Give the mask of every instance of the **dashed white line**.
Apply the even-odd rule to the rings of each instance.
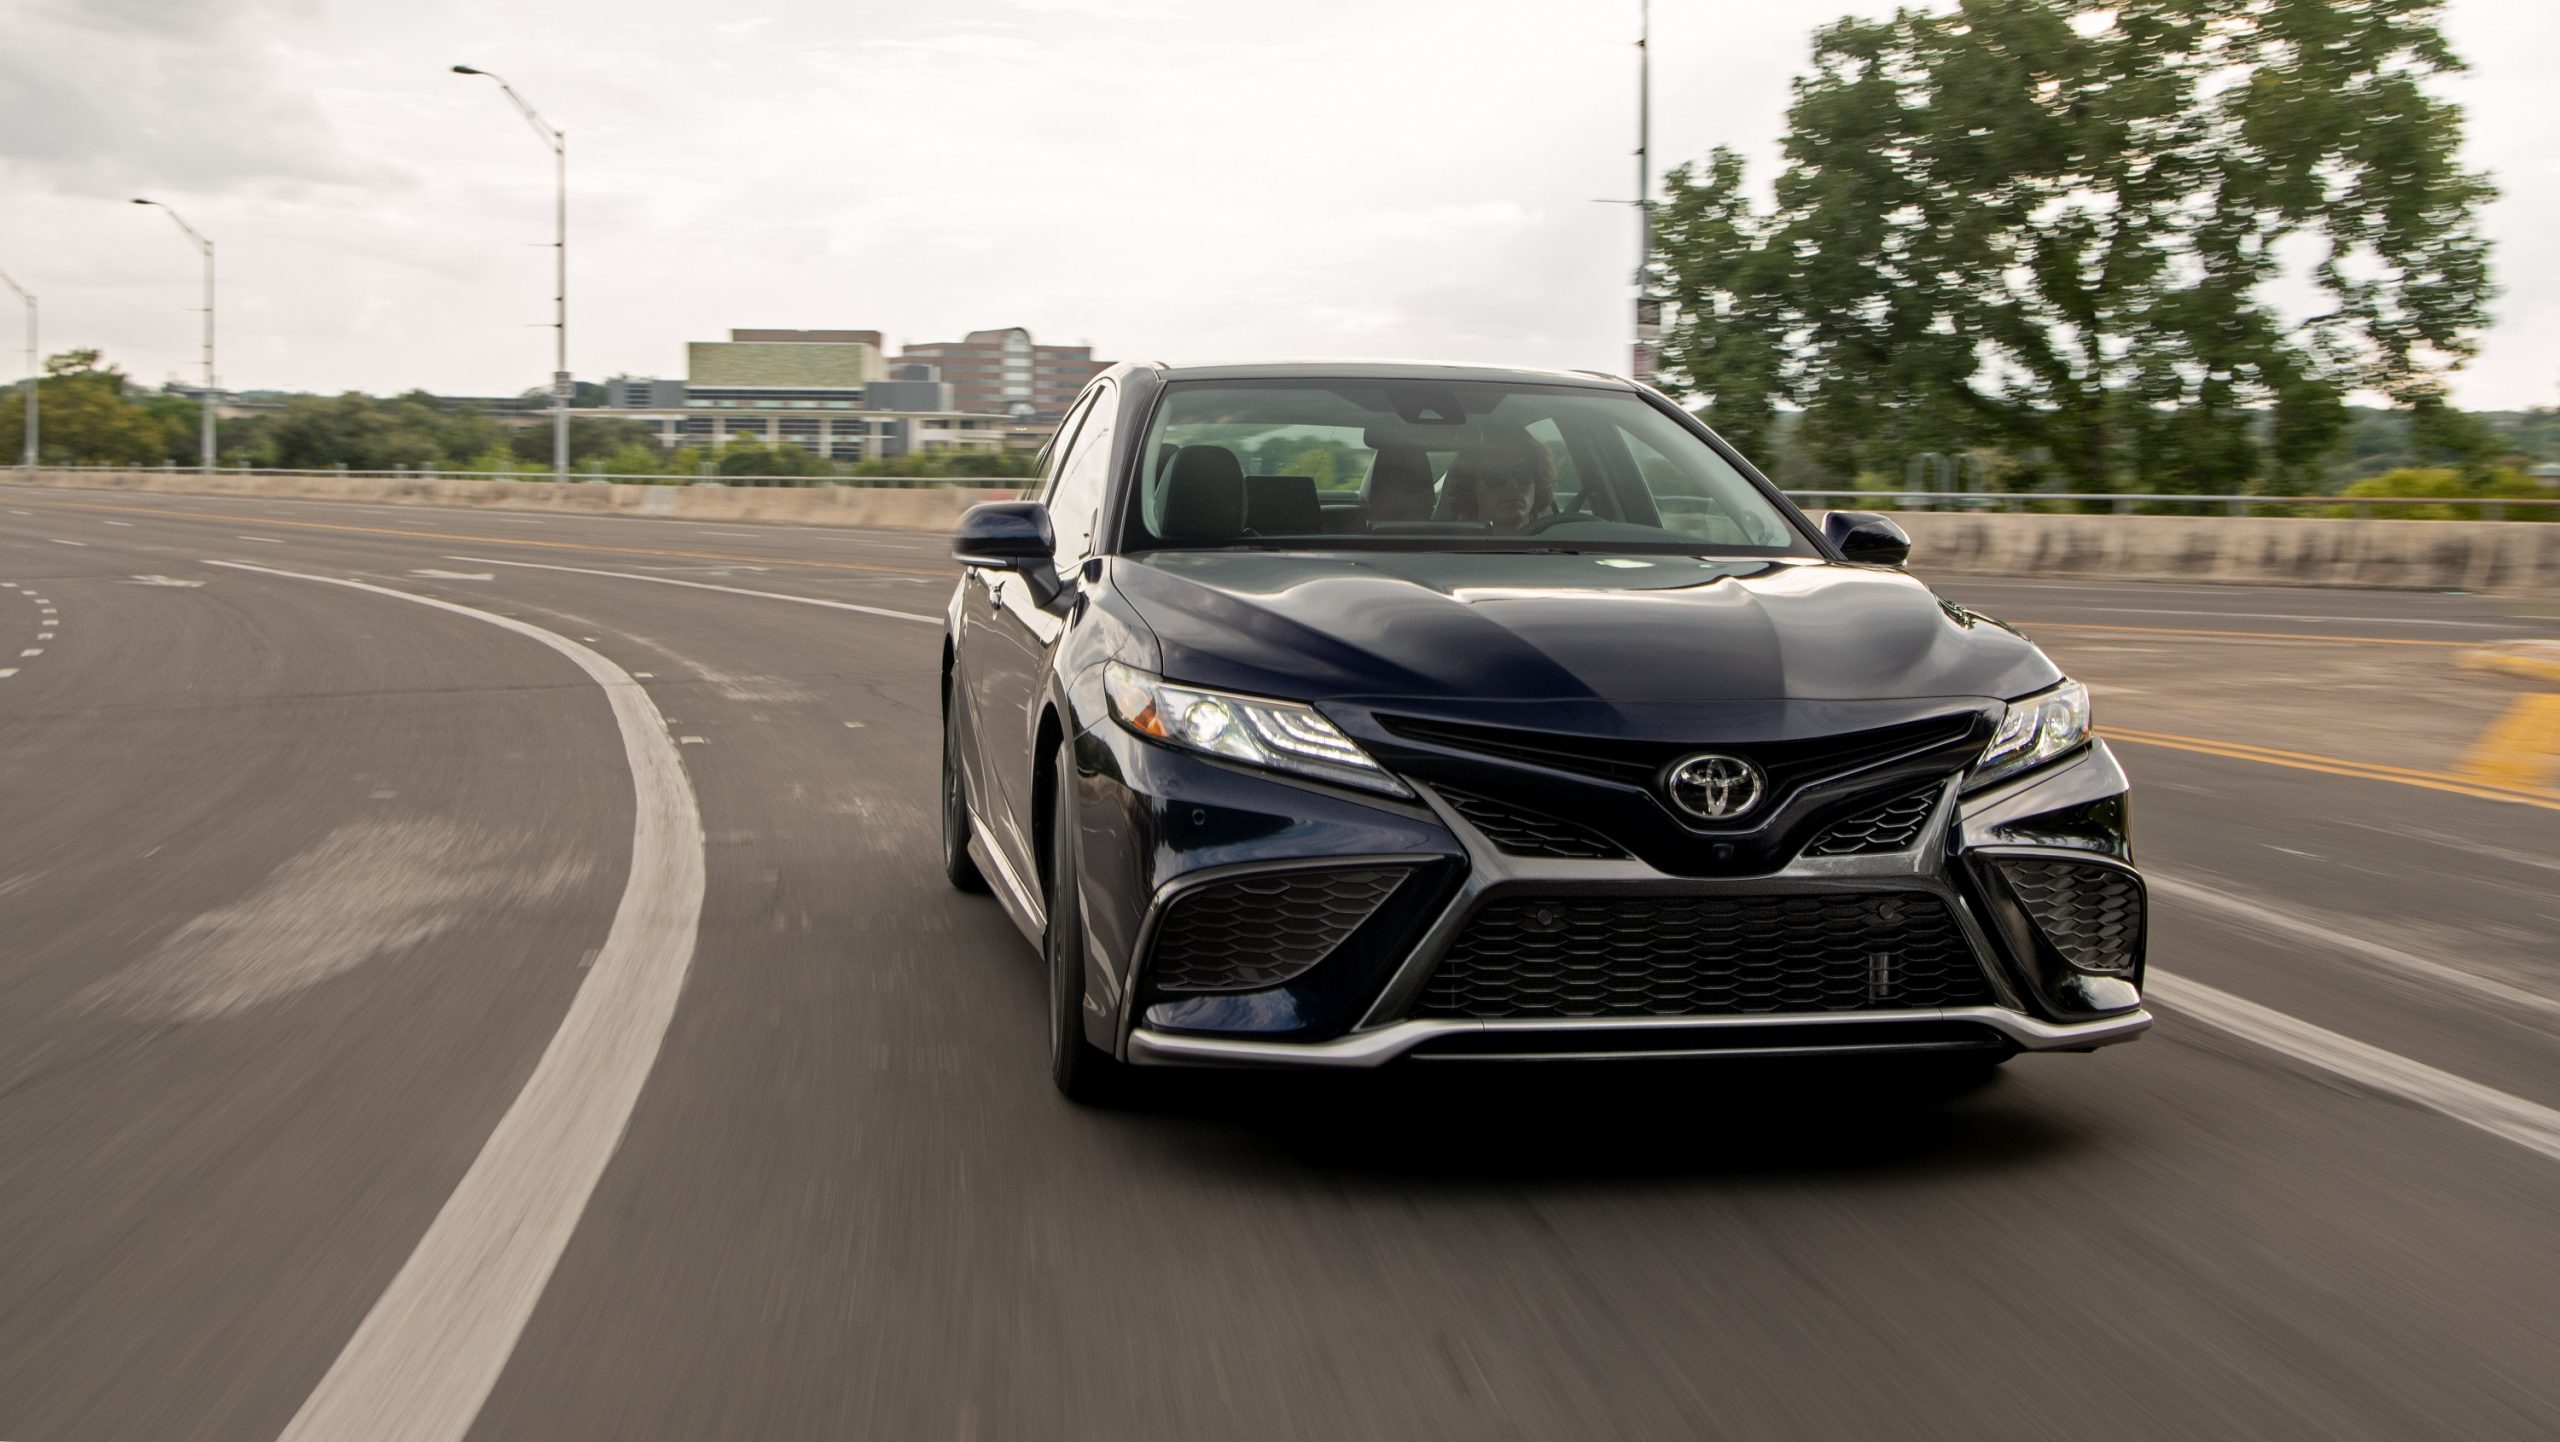
[[[18,668],[10,667],[12,668],[0,668],[0,679],[6,679],[18,675]]]
[[[631,770],[636,802],[628,878],[608,934],[534,1072],[409,1258],[283,1433],[286,1442],[353,1438],[456,1442],[466,1434],[503,1369],[617,1144],[661,1046],[695,949],[706,876],[699,806],[648,693],[610,659],[561,635],[489,611],[362,582],[216,560],[230,569],[346,587],[458,614],[530,638],[569,658],[605,690]]]
[[[283,544],[282,539],[246,534],[234,538],[240,540],[273,544]]]
[[[19,654],[21,659],[44,655],[44,647],[31,647],[22,650]]]
[[[806,596],[770,592],[667,577],[587,568],[449,555],[446,559],[484,565],[497,565],[640,581],[796,603],[932,625],[942,625],[943,617]]]
[[[85,548],[89,543],[62,538],[48,538],[53,543],[68,546]]]
[[[2311,1024],[2207,985],[2152,970],[2146,974],[2145,995],[2234,1035],[2374,1089],[2410,1101],[2560,1161],[2560,1112],[2479,1084]]]
[[[108,520],[104,520],[101,524],[112,527],[132,528],[134,524],[126,521]]]

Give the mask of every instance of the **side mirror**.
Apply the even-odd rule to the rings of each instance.
[[[964,566],[1018,571],[1033,562],[1048,563],[1054,554],[1054,533],[1046,507],[1037,502],[1002,501],[977,504],[963,514],[952,541],[952,556]]]
[[[1054,568],[1055,537],[1049,514],[1043,504],[1024,500],[980,503],[964,513],[952,540],[952,556],[965,567],[1022,574],[1035,604],[1047,609],[1066,588]]]
[[[1906,562],[1911,546],[1910,537],[1896,523],[1880,514],[1835,510],[1825,514],[1822,525],[1824,536],[1841,554],[1844,560],[1855,563],[1901,566]]]

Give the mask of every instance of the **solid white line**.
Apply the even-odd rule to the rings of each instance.
[[[2270,1009],[2208,985],[2150,970],[2145,979],[2145,999],[2159,1001],[2234,1035],[2374,1089],[2410,1101],[2560,1161],[2560,1112],[2439,1070]]]
[[[537,563],[448,555],[445,559],[480,565],[495,565],[633,580],[803,604],[933,625],[942,625],[943,617],[811,597],[684,580],[669,577]]]
[[[628,878],[608,934],[534,1072],[417,1246],[282,1435],[289,1442],[349,1439],[389,1442],[457,1442],[467,1433],[511,1353],[619,1140],[659,1050],[694,953],[705,884],[704,840],[698,804],[653,702],[621,667],[587,647],[525,622],[435,598],[350,580],[214,560],[227,568],[347,587],[465,616],[532,639],[571,659],[602,688],[612,709],[633,778],[636,806]]]
[[[2451,627],[2455,628],[2511,630],[2517,628],[2514,622],[2488,622],[2353,615],[2346,616],[2287,613],[2257,613],[2232,611],[2169,609],[2141,607],[2102,607],[2091,604],[2078,607],[2116,617],[2145,616],[2174,616],[2289,621],[2322,624],[2370,626],[2374,625]]]
[[[2249,898],[2230,894],[2181,878],[2145,871],[2145,880],[2152,890],[2221,911],[2258,930],[2289,934],[2335,951],[2346,953],[2436,984],[2463,989],[2502,1005],[2560,1017],[2560,999],[2486,977],[2318,923]]]

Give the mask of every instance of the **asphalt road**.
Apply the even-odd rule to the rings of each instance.
[[[990,901],[947,891],[934,853],[936,625],[950,575],[934,537],[0,487],[0,1438],[270,1439],[380,1404],[401,1422],[337,1435],[497,1438],[2112,1437],[2545,1438],[2560,1434],[2560,1148],[2533,1139],[2560,1119],[2560,801],[2464,789],[2453,743],[2525,685],[2457,676],[2433,645],[2553,633],[2481,597],[1951,580],[1950,596],[2027,622],[2097,693],[2137,784],[2142,859],[2163,879],[2153,960],[2189,988],[2142,1043],[2086,1056],[2024,1057],[1976,1091],[1927,1095],[1838,1068],[1437,1070],[1348,1079],[1171,1074],[1124,1110],[1077,1110],[1046,1085],[1039,966]],[[704,884],[690,962],[646,952],[670,927],[649,774],[699,803]],[[486,1244],[467,1296],[421,1299],[413,1260]],[[489,1197],[556,1209],[566,1247],[492,1231]],[[2351,695],[2303,689],[2347,664],[2412,666]],[[445,1315],[476,1329],[453,1373],[425,1368]],[[655,977],[668,1004],[607,995],[628,976]]]

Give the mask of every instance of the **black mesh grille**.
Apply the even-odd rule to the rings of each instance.
[[[2139,953],[2145,910],[2143,891],[2133,876],[2116,868],[2063,862],[2005,861],[2001,865],[2016,894],[2048,941],[2073,965],[2096,972],[2128,970]]]
[[[1406,873],[1396,868],[1272,873],[1206,884],[1178,896],[1163,920],[1154,945],[1152,979],[1160,990],[1186,992],[1237,991],[1277,985],[1305,972],[1330,953],[1384,901]]]
[[[1941,788],[1935,783],[1855,813],[1828,828],[1806,847],[1805,855],[1831,857],[1897,852],[1909,849],[1920,837],[1937,802]]]
[[[1511,806],[1480,795],[1444,787],[1439,789],[1440,797],[1505,852],[1524,856],[1571,859],[1622,859],[1626,852],[1601,834],[1579,824]]]
[[[1838,896],[1505,899],[1489,904],[1473,918],[1424,988],[1417,1014],[1468,1018],[1660,1016],[1813,1012],[1984,1004],[1992,999],[1982,973],[1945,903],[1932,895],[1897,892]]]

